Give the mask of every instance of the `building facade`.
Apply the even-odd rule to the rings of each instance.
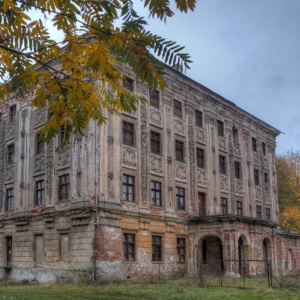
[[[198,273],[199,261],[258,259],[271,261],[275,274],[286,274],[300,269],[300,238],[296,235],[285,233],[277,229],[279,222],[279,205],[277,191],[275,155],[276,136],[281,132],[239,108],[234,104],[175,70],[166,67],[165,79],[168,87],[162,90],[152,92],[127,69],[121,65],[127,77],[126,87],[140,96],[148,99],[148,104],[141,104],[136,112],[131,114],[123,113],[119,116],[107,115],[107,123],[100,127],[92,120],[83,136],[72,136],[65,150],[55,151],[64,138],[64,129],[47,145],[39,140],[38,132],[45,123],[47,116],[47,107],[38,110],[30,107],[31,94],[22,99],[11,98],[1,104],[0,146],[0,264],[2,275],[20,279],[37,278],[42,282],[57,280],[66,270],[96,267],[101,275],[125,278],[144,278],[158,274],[192,276]],[[235,264],[224,264],[224,273],[233,276],[241,272]],[[264,263],[248,265],[249,275],[264,272]]]

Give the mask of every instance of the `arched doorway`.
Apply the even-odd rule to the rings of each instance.
[[[212,275],[210,276],[219,275],[219,271],[224,271],[223,256],[223,249],[222,242],[220,238],[216,236],[206,236],[199,240],[199,260],[201,260],[203,265],[203,273],[206,275]]]
[[[270,261],[271,259],[271,243],[269,239],[267,238],[266,237],[263,241],[263,257],[265,268],[265,272],[267,272],[267,261]]]

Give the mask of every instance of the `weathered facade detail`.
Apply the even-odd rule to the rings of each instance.
[[[37,132],[47,120],[47,107],[38,110],[28,108],[30,97],[22,99],[10,99],[0,107],[0,232],[1,240],[0,267],[8,277],[20,279],[33,277],[41,281],[54,281],[69,269],[84,269],[94,266],[103,277],[138,278],[157,276],[158,272],[168,275],[192,276],[198,273],[199,260],[228,259],[241,260],[243,256],[248,259],[270,260],[275,274],[286,274],[300,269],[300,237],[279,230],[279,212],[275,160],[275,140],[279,131],[242,110],[232,103],[171,68],[166,68],[165,78],[168,85],[164,90],[156,91],[156,103],[151,102],[149,90],[145,84],[133,81],[134,92],[147,99],[149,103],[140,105],[136,113],[123,113],[119,116],[106,114],[107,124],[99,127],[91,120],[83,136],[72,136],[66,148],[56,151],[60,145],[59,136],[47,145],[37,143]],[[239,271],[224,264],[224,270],[227,276],[237,276]],[[262,263],[259,267],[251,266],[250,273],[254,275],[264,271]],[[125,140],[123,128],[125,122],[130,126]],[[7,244],[12,241],[12,256],[8,255]],[[134,78],[130,70],[123,66],[124,70]],[[10,112],[10,107],[16,108],[16,115]],[[180,102],[175,111],[174,100]]]

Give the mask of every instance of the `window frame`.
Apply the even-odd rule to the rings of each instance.
[[[45,205],[45,182],[44,180],[40,180],[35,182],[35,203],[37,206],[41,206]],[[42,201],[40,204],[38,201],[39,197],[39,193],[42,193]],[[42,186],[43,187],[39,187],[39,183],[43,183]]]
[[[241,201],[236,201],[236,214],[239,216],[243,216],[243,202]]]
[[[9,144],[7,146],[7,165],[13,164],[14,163],[15,151],[15,144],[13,143]],[[10,147],[12,147],[12,150],[10,150]]]
[[[15,104],[9,107],[9,123],[12,123],[16,121],[16,114],[17,116],[16,108],[16,104]]]
[[[150,106],[155,107],[157,109],[159,109],[160,105],[160,92],[156,90],[153,90],[149,92],[150,96],[149,94],[150,99],[149,104],[150,102]],[[153,95],[157,94],[157,97]]]
[[[125,201],[131,202],[135,202],[135,176],[134,176],[127,174],[122,174],[122,200]],[[132,193],[129,193],[128,191],[128,187],[132,187]],[[124,197],[124,186],[126,186],[126,197]],[[132,199],[130,200],[128,200],[128,195],[132,195]],[[127,182],[124,182],[124,176],[128,177],[127,178]],[[129,178],[132,178],[132,183],[129,182]]]
[[[161,134],[155,131],[150,130],[150,149],[151,153],[158,155],[161,155]],[[156,142],[158,151],[156,151],[153,147],[153,146]]]
[[[64,201],[69,201],[70,195],[70,177],[69,173],[65,174],[64,174],[60,176],[59,177],[59,195],[58,200],[59,202]],[[66,196],[63,198],[61,197],[63,193],[61,192],[68,186],[67,197]],[[63,177],[64,178],[69,180],[65,182],[62,182]],[[66,193],[63,194],[66,195]]]
[[[264,173],[264,185],[265,189],[267,189],[268,191],[269,187],[269,174],[268,173]]]
[[[157,181],[153,180],[151,180],[150,183],[150,194],[151,192],[150,200],[151,198],[151,204],[149,205],[157,207],[161,207],[163,206],[162,199],[163,201],[162,196],[162,182]],[[159,206],[156,201],[157,201],[156,195],[157,191],[160,195],[159,202]],[[154,202],[156,203],[153,203],[152,200],[153,202],[152,192],[154,192],[155,196]],[[159,183],[160,189],[156,189],[156,185],[157,183],[158,185]],[[152,188],[152,183],[154,183],[155,187],[155,188]]]
[[[228,213],[228,199],[224,197],[221,197],[221,214],[223,215],[227,215]]]
[[[217,128],[218,136],[224,137],[224,122],[219,120],[217,120]]]
[[[175,157],[176,161],[184,162],[185,151],[184,148],[185,144],[184,142],[179,140],[175,140]],[[183,158],[179,158],[178,154],[177,156],[177,151],[181,151],[182,157]],[[181,144],[180,148],[179,145],[179,144]]]
[[[254,169],[254,182],[256,186],[259,186],[260,184],[260,177],[259,170],[258,169]]]
[[[219,168],[220,174],[226,175],[227,173],[226,160],[226,156],[220,155],[219,156]],[[224,161],[221,160],[225,159],[224,160]],[[223,168],[224,166],[224,170]]]
[[[257,139],[253,137],[252,138],[252,150],[253,152],[257,152]]]
[[[260,205],[256,205],[256,218],[260,220],[262,219],[262,210],[261,212],[262,207]]]
[[[132,123],[128,122],[124,120],[122,120],[122,144],[127,146],[134,147],[135,143],[135,125]],[[131,135],[131,143],[129,142],[130,140],[127,136],[127,135]],[[131,128],[130,130],[129,126],[130,124]]]
[[[177,211],[178,210],[185,211],[186,209],[186,203],[185,188],[178,186],[176,186],[175,189],[176,206]],[[183,200],[183,205],[180,205],[180,200]],[[183,195],[182,196],[181,191],[183,191]]]
[[[196,147],[196,151],[197,167],[200,168],[205,169],[205,152],[203,148]],[[199,151],[203,153],[200,155]]]
[[[195,122],[196,126],[201,127],[199,128],[203,128],[203,112],[199,110],[195,110]]]
[[[5,205],[6,211],[14,211],[14,188],[7,188],[6,191],[6,201]],[[12,192],[11,194],[9,193]]]
[[[270,208],[266,208],[266,219],[267,221],[271,221],[271,209]]]
[[[44,143],[39,137],[40,137],[40,134],[37,134],[36,137],[36,154],[41,154],[45,152],[45,148]]]
[[[125,80],[123,82],[123,87],[129,91],[132,92],[134,92],[134,79],[133,79],[129,77],[125,76]]]
[[[186,238],[181,237],[177,237],[177,262],[180,263],[186,263]],[[182,250],[184,253],[183,255],[181,252]],[[183,242],[183,244],[180,243]],[[182,259],[183,257],[183,261]]]
[[[238,179],[242,180],[241,179],[241,172],[242,174],[241,169],[241,163],[238,161],[234,161],[235,174],[235,178]]]
[[[179,101],[175,99],[173,99],[173,112],[174,116],[181,118],[183,117],[182,108],[182,102]]]
[[[234,145],[239,145],[239,137],[238,130],[237,128],[233,126],[232,130],[233,132],[233,141]]]
[[[123,232],[123,260],[128,263],[132,262],[136,262],[137,261],[136,256],[137,251],[136,250],[136,234],[131,232]],[[127,236],[129,235],[133,236],[133,242],[130,242],[125,240],[125,236]],[[129,257],[130,254],[133,254],[133,260],[130,260]],[[132,250],[130,253],[129,249],[129,246],[132,246]],[[126,255],[125,253],[126,250]]]
[[[153,234],[151,237],[152,258],[152,262],[155,263],[159,263],[163,261],[163,237],[160,235]],[[155,243],[157,242],[156,238],[157,239],[161,242],[159,243]],[[158,251],[156,251],[158,248],[160,253],[155,253]],[[157,259],[156,255],[159,255],[159,258]],[[155,242],[154,244],[154,240],[155,238]]]
[[[262,152],[265,157],[266,155],[266,143],[262,142]]]

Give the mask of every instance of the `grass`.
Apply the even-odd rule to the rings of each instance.
[[[246,289],[227,287],[222,288],[218,287],[207,287],[201,288],[196,280],[185,279],[171,280],[158,282],[144,281],[108,282],[101,282],[97,285],[84,285],[78,286],[69,284],[65,285],[27,285],[11,282],[4,281],[0,282],[0,299],[13,300],[26,300],[37,299],[41,300],[56,299],[90,299],[121,300],[126,299],[141,300],[179,300],[220,299],[224,300],[229,299],[244,299],[248,300],[255,299],[282,299],[287,300],[300,299],[300,290],[292,289],[276,289],[268,288],[261,278],[247,278],[246,287],[252,287]],[[218,281],[205,282],[210,286],[218,286]],[[238,279],[235,283],[241,281],[237,286],[242,286],[242,280]],[[227,283],[228,287],[234,281],[228,281]]]

